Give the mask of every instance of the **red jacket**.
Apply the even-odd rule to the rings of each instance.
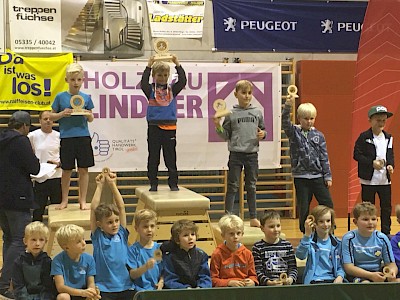
[[[254,281],[256,285],[258,285],[258,281],[255,269],[254,259],[251,251],[247,249],[243,244],[234,253],[224,244],[220,244],[214,251],[211,257],[210,268],[213,287],[227,287],[230,280],[242,280],[248,278]]]

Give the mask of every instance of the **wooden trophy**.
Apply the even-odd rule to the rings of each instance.
[[[287,98],[288,97],[298,98],[299,96],[297,95],[298,89],[296,85],[289,85],[287,89],[288,94]]]
[[[214,116],[214,118],[219,118],[224,117],[232,113],[231,111],[226,109],[226,102],[222,99],[218,99],[214,101],[213,106],[213,107],[216,112]]]
[[[287,273],[281,273],[279,279],[280,277],[280,283],[281,281],[283,285],[286,285],[287,279],[288,278]]]
[[[157,61],[170,61],[172,60],[172,56],[169,52],[168,54],[169,47],[168,42],[166,39],[162,38],[157,38],[154,42],[154,50],[157,54],[154,56],[154,60]]]
[[[385,277],[388,278],[392,278],[391,271],[389,267],[387,266],[385,266],[382,271]]]
[[[71,115],[88,115],[91,113],[86,112],[84,108],[84,104],[85,104],[83,97],[80,95],[73,95],[70,100],[70,104],[72,108],[73,112],[72,111]]]
[[[153,258],[158,262],[162,261],[162,251],[159,249],[157,249],[154,251]]]

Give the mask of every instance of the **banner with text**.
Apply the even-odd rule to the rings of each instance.
[[[362,24],[368,2],[332,1],[307,1],[283,2],[259,0],[217,0],[213,2],[215,48],[222,51],[268,51],[291,52],[357,52]]]
[[[201,38],[203,34],[203,29],[205,5],[205,0],[201,1],[187,1],[165,0],[146,0],[147,4],[148,13],[151,32],[151,37],[163,37],[186,38]]]
[[[217,137],[212,117],[216,114],[212,104],[217,98],[225,99],[228,109],[238,102],[234,95],[236,81],[243,79],[249,80],[254,84],[252,104],[263,110],[267,134],[266,140],[260,142],[259,160],[260,168],[280,168],[281,106],[281,93],[280,89],[281,69],[279,64],[234,64],[204,63],[200,64],[184,63],[188,81],[186,86],[177,97],[178,122],[177,127],[177,164],[179,170],[200,170],[227,169],[228,154],[227,143]],[[82,61],[86,76],[83,91],[91,94],[95,107],[93,111],[96,119],[88,126],[91,132],[96,165],[90,171],[99,171],[106,166],[118,171],[147,170],[147,125],[146,118],[147,100],[140,88],[140,79],[147,63],[126,62],[120,61],[114,62]],[[160,170],[166,169],[162,162]],[[172,80],[177,80],[173,75]]]
[[[0,64],[1,68],[0,77],[0,110],[46,110],[51,108],[51,104],[54,98],[57,93],[67,89],[68,87],[65,81],[65,70],[67,65],[73,62],[73,57],[71,53],[44,58],[40,57],[25,57],[7,50],[7,53],[0,56]]]
[[[61,29],[61,0],[9,0],[9,22],[10,42],[11,50],[18,52],[31,53],[58,53],[62,52]]]
[[[4,0],[0,0],[0,53],[6,52],[5,51],[5,40],[6,36],[5,25],[5,18],[6,20],[5,12],[6,14],[5,8],[5,4]]]

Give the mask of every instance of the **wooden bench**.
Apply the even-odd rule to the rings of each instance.
[[[183,187],[178,191],[170,191],[169,186],[158,186],[158,192],[150,192],[148,186],[135,188],[135,193],[138,198],[138,202],[136,210],[147,208],[156,211],[158,218],[157,229],[153,240],[160,242],[170,240],[171,234],[170,230],[173,223],[178,220],[183,219],[188,219],[194,221],[199,228],[199,231],[196,245],[203,250],[210,256],[215,248],[216,243],[210,220],[208,213],[210,206],[210,201],[208,198]],[[137,239],[137,234],[134,228],[134,220],[129,229],[130,233],[129,242],[134,243]]]
[[[48,206],[48,226],[50,231],[49,242],[48,240],[47,252],[50,257],[52,252],[55,238],[55,231],[62,226],[69,224],[74,224],[82,227],[86,230],[90,230],[90,210],[81,210],[79,204],[68,204],[68,208],[61,210],[55,210],[57,204],[53,204]]]

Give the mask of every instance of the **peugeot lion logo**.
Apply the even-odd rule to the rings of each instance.
[[[332,33],[332,29],[333,25],[334,22],[331,20],[328,19],[321,21],[321,27],[323,27],[322,33]]]
[[[231,17],[226,18],[228,19],[224,19],[224,25],[226,25],[225,31],[227,31],[232,30],[230,31],[235,32],[236,21],[237,20]]]

